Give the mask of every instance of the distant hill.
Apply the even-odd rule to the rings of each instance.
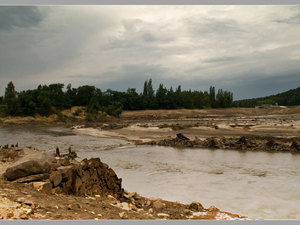
[[[233,105],[237,107],[252,107],[266,105],[275,105],[277,104],[283,106],[295,106],[300,105],[300,87],[297,87],[299,88],[289,90],[275,95],[270,95],[270,96],[255,98],[250,99],[238,100],[233,102]]]

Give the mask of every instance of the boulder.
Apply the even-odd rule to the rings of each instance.
[[[57,170],[61,175],[63,179],[69,179],[72,175],[73,166],[71,165],[67,166],[62,166],[57,168]]]
[[[51,173],[49,178],[54,187],[58,186],[61,182],[62,180],[62,176],[60,172],[56,171],[55,171]]]
[[[203,211],[204,209],[204,208],[201,203],[197,202],[193,202],[188,206],[188,210],[189,209],[193,211]]]
[[[158,201],[154,201],[152,205],[154,209],[155,209],[159,210],[164,208],[165,207],[165,203],[164,203],[160,200],[156,200]]]
[[[3,175],[4,178],[10,181],[13,180],[24,177],[32,175],[45,173],[49,173],[51,169],[57,165],[56,162],[55,156],[46,152],[42,152],[38,151],[40,152],[35,152],[27,155],[23,157],[13,164],[12,166],[8,167]]]
[[[36,190],[47,194],[51,194],[52,190],[52,186],[50,182],[34,182],[32,183],[34,188],[35,190],[36,188]]]

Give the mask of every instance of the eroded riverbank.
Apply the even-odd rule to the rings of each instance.
[[[193,202],[189,204],[184,204],[177,202],[166,201],[159,198],[146,198],[141,196],[135,192],[131,193],[125,191],[121,186],[122,179],[119,179],[113,170],[106,164],[101,162],[99,158],[86,159],[80,162],[66,158],[55,157],[53,153],[25,148],[15,147],[0,149],[0,157],[1,161],[0,166],[0,213],[0,219],[87,219],[93,219],[97,220],[102,219],[186,219],[225,220],[243,220],[248,218],[239,215],[221,211],[213,206],[206,209],[198,202]],[[34,168],[29,165],[35,165]]]
[[[18,125],[6,123],[1,125],[5,135],[0,136],[1,144],[15,144],[18,140],[20,145],[54,152],[56,145],[65,152],[70,145],[77,153],[81,160],[86,157],[99,157],[109,164],[122,177],[125,190],[136,191],[144,196],[159,198],[186,203],[196,200],[202,203],[205,208],[213,205],[224,210],[248,216],[254,219],[299,219],[299,214],[296,210],[300,200],[297,194],[300,187],[298,183],[300,170],[299,165],[299,154],[293,154],[298,151],[299,139],[299,107],[291,111],[273,110],[269,113],[266,109],[227,111],[216,110],[200,111],[171,111],[125,112],[120,118],[94,123],[87,123],[80,121],[63,125],[69,127],[76,125],[75,129],[55,127],[51,123],[43,127],[36,123]],[[177,133],[183,133],[191,141],[182,141],[175,138]],[[276,148],[281,146],[285,148],[277,153]],[[138,145],[151,143],[156,145]],[[208,144],[201,146],[201,142]],[[161,142],[163,146],[157,146]],[[177,148],[164,147],[172,146]]]

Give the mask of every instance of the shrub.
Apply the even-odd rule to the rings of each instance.
[[[66,117],[60,112],[55,113],[57,114],[58,118],[58,120],[62,122],[66,122]]]
[[[8,115],[7,114],[8,109],[7,105],[0,105],[0,117],[4,117]]]
[[[90,122],[94,121],[95,120],[95,116],[91,113],[88,113],[87,111],[86,116],[86,120]]]
[[[108,106],[106,110],[106,112],[107,114],[112,116],[119,117],[120,113],[121,114],[123,110],[123,105],[119,102],[114,102],[114,103]]]
[[[81,109],[77,109],[77,110],[73,112],[73,116],[79,116],[82,112],[82,110]]]

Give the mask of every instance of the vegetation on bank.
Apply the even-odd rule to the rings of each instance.
[[[71,84],[68,84],[64,92],[64,84],[59,83],[47,85],[39,85],[36,89],[16,92],[13,82],[9,82],[5,90],[5,95],[0,98],[0,116],[4,117],[8,115],[17,116],[32,116],[37,113],[46,116],[55,113],[63,120],[60,110],[71,108],[73,106],[86,106],[86,119],[90,121],[96,120],[105,117],[109,115],[117,117],[121,114],[122,110],[164,109],[178,109],[182,108],[191,109],[214,108],[224,108],[232,106],[233,96],[231,92],[219,89],[216,94],[215,87],[210,87],[209,91],[182,91],[179,85],[174,92],[172,86],[168,89],[161,83],[155,92],[152,85],[152,79],[145,81],[142,93],[137,93],[135,88],[130,88],[125,92],[115,91],[108,89],[104,92],[94,86],[85,85],[77,88],[72,88]],[[82,111],[78,110],[73,113],[74,116],[80,115]]]
[[[267,105],[278,105],[291,106],[295,106],[300,105],[300,87],[296,88],[298,89],[292,89],[288,91],[284,92],[278,94],[265,97],[256,98],[240,100],[236,101],[233,102],[233,106],[238,107],[245,107],[249,108],[258,106]]]

